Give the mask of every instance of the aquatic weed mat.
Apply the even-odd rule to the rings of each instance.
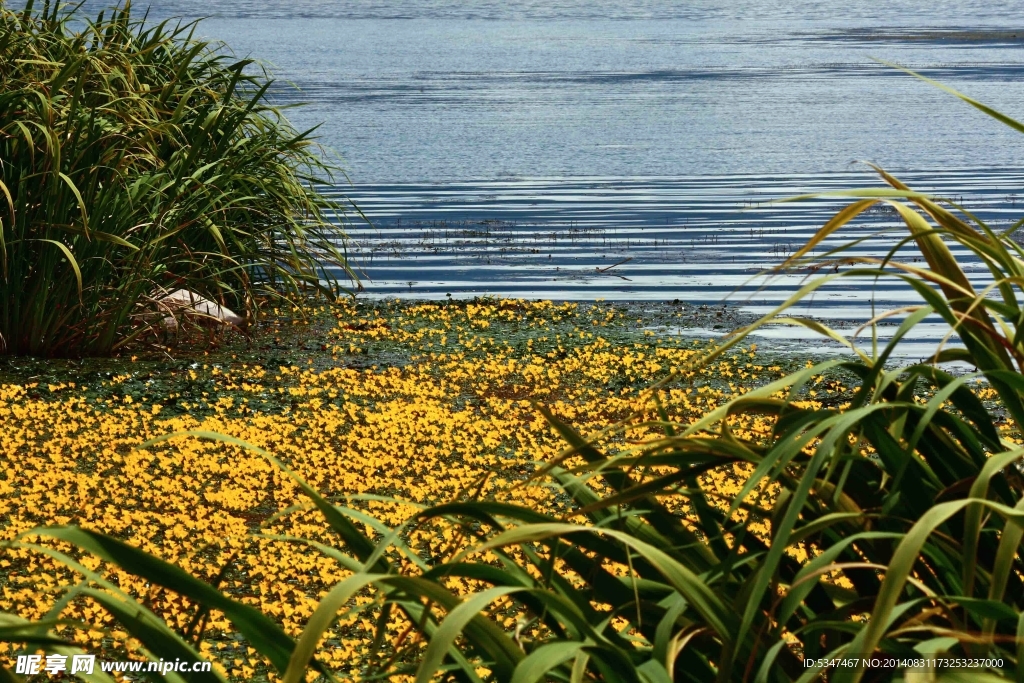
[[[219,348],[207,349],[198,337],[191,346],[137,350],[121,358],[69,361],[5,358],[0,365],[0,452],[5,460],[0,481],[0,532],[5,540],[39,525],[71,524],[110,533],[214,583],[231,596],[260,608],[296,636],[326,589],[349,574],[334,561],[282,537],[303,537],[330,544],[334,540],[290,479],[258,455],[232,445],[183,436],[149,449],[138,448],[145,440],[187,430],[215,431],[236,437],[274,453],[332,501],[368,513],[388,527],[400,525],[424,505],[473,497],[526,504],[555,514],[571,514],[571,504],[541,480],[530,481],[538,462],[552,460],[565,446],[533,404],[536,400],[585,435],[641,411],[640,421],[653,418],[645,388],[676,368],[682,375],[660,393],[670,419],[685,425],[742,391],[777,378],[805,360],[763,362],[753,349],[742,349],[700,371],[681,372],[707,348],[708,341],[656,335],[650,327],[694,312],[673,304],[632,306],[483,299],[440,303],[391,301],[311,307],[305,320],[285,315],[268,320],[253,341],[225,336]],[[0,561],[0,609],[38,620],[80,577],[31,549],[8,549]],[[222,615],[213,612],[201,634],[199,649],[235,680],[262,678],[270,670]],[[131,574],[72,553],[182,630],[195,629],[196,611],[189,601],[168,591],[155,591]],[[358,673],[375,626],[363,616],[348,615],[329,631],[322,660],[340,672]],[[84,646],[116,657],[140,650],[92,601],[79,597],[64,616],[101,625],[93,631],[63,633]],[[425,557],[441,556],[447,542],[441,530],[425,525],[403,538]],[[822,378],[810,403],[843,388]],[[738,474],[715,479],[724,494],[738,486]],[[628,439],[645,439],[653,427],[637,426]],[[367,521],[365,531],[379,538],[386,528]]]

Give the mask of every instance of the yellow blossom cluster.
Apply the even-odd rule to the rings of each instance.
[[[297,635],[326,591],[349,572],[306,545],[268,536],[291,536],[338,544],[291,480],[259,455],[232,445],[184,436],[145,449],[144,441],[176,432],[206,430],[233,436],[274,453],[331,501],[368,513],[390,528],[403,523],[421,507],[475,494],[555,512],[560,505],[542,480],[526,483],[538,462],[550,460],[566,446],[533,404],[539,401],[583,434],[651,408],[647,384],[674,371],[680,377],[660,392],[671,419],[685,425],[748,388],[782,375],[780,366],[760,363],[753,349],[744,349],[695,372],[690,366],[705,345],[681,338],[639,333],[633,319],[613,307],[502,300],[453,305],[427,303],[360,306],[342,303],[326,312],[333,322],[305,363],[204,362],[147,371],[168,390],[148,390],[131,366],[88,385],[70,381],[48,384],[26,381],[0,384],[0,514],[0,536],[6,540],[41,525],[75,525],[112,534],[212,582],[234,598],[255,605]],[[0,610],[38,620],[79,576],[33,549],[10,547],[0,557]],[[200,647],[226,674],[244,681],[268,667],[216,612],[206,624]],[[128,573],[77,553],[89,569],[97,569],[184,632],[189,628],[195,612],[181,597],[148,585]],[[375,624],[354,612],[329,631],[319,659],[340,671],[351,671],[369,645]],[[95,602],[77,599],[64,616],[98,625],[94,631],[68,633],[88,648],[137,648]],[[747,470],[738,465],[710,475],[724,500],[737,492]],[[427,553],[441,554],[453,539],[423,528],[411,540]],[[654,427],[638,426],[623,438],[641,441],[654,435]],[[737,425],[748,436],[768,427],[750,421]]]

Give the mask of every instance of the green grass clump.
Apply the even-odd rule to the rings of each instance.
[[[349,272],[339,246],[343,236],[331,221],[341,210],[318,193],[316,183],[330,178],[332,170],[308,132],[298,133],[266,98],[272,80],[254,61],[234,59],[219,47],[193,38],[194,24],[153,24],[132,16],[129,3],[89,21],[76,10],[29,6],[17,11],[0,2],[0,353],[45,356],[105,355],[142,333],[154,321],[155,299],[182,287],[252,316],[262,299],[338,284],[324,272]]]

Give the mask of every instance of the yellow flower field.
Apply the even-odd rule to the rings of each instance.
[[[554,513],[561,505],[541,479],[523,485],[537,465],[565,448],[531,401],[538,401],[585,435],[651,406],[644,386],[674,370],[681,376],[660,394],[672,418],[686,424],[737,393],[782,375],[780,366],[762,364],[753,349],[746,349],[695,373],[686,370],[706,344],[644,331],[624,309],[545,302],[487,301],[458,305],[337,306],[317,314],[335,321],[320,337],[300,326],[290,333],[314,352],[290,365],[260,364],[219,352],[186,365],[121,362],[122,372],[98,379],[49,383],[25,380],[0,385],[1,535],[8,541],[39,525],[76,525],[112,534],[178,565],[279,620],[289,634],[298,634],[324,592],[349,572],[308,545],[266,536],[296,536],[332,543],[319,516],[288,478],[260,456],[234,446],[186,436],[140,450],[145,440],[186,430],[208,430],[234,436],[273,452],[333,502],[364,511],[391,528],[403,522],[420,507],[474,495],[523,503]],[[35,549],[11,545],[0,554],[0,610],[37,620],[81,577]],[[243,680],[274,676],[222,617],[214,613],[203,626],[200,648],[231,676]],[[196,633],[193,610],[174,594],[152,591],[137,578],[77,553],[85,567],[102,571],[184,633]],[[365,614],[351,614],[330,633],[319,659],[341,672],[356,673],[375,626]],[[84,645],[113,653],[136,649],[97,604],[77,597],[63,616],[99,625],[87,634],[66,631]],[[408,542],[440,555],[452,539],[421,529]],[[716,473],[715,485],[726,495],[738,491],[735,478]],[[626,434],[631,440],[649,436],[651,428],[641,427]],[[842,388],[818,386],[815,401]]]

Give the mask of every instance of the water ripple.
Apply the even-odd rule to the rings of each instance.
[[[752,312],[764,312],[788,298],[809,277],[830,271],[806,271],[765,278],[757,274],[777,264],[806,242],[844,201],[824,197],[795,203],[772,203],[776,199],[808,192],[825,192],[842,188],[880,186],[872,176],[860,172],[810,175],[732,175],[667,178],[537,178],[442,184],[402,184],[358,185],[346,190],[373,223],[349,225],[351,259],[365,275],[364,285],[370,295],[424,297],[491,295],[562,299],[682,300],[694,303],[741,305]],[[903,174],[902,179],[913,187],[961,203],[997,228],[1005,229],[1024,212],[1024,173],[1016,170],[969,170]],[[873,284],[841,278],[818,291],[802,309],[818,317],[860,321],[876,310],[918,302],[914,292],[892,279]],[[820,255],[851,239],[861,240],[844,255],[881,257],[906,235],[892,209],[880,205],[816,250]],[[989,282],[988,272],[973,255],[954,247],[971,281],[981,288]],[[906,247],[898,257],[912,261],[921,257]]]

